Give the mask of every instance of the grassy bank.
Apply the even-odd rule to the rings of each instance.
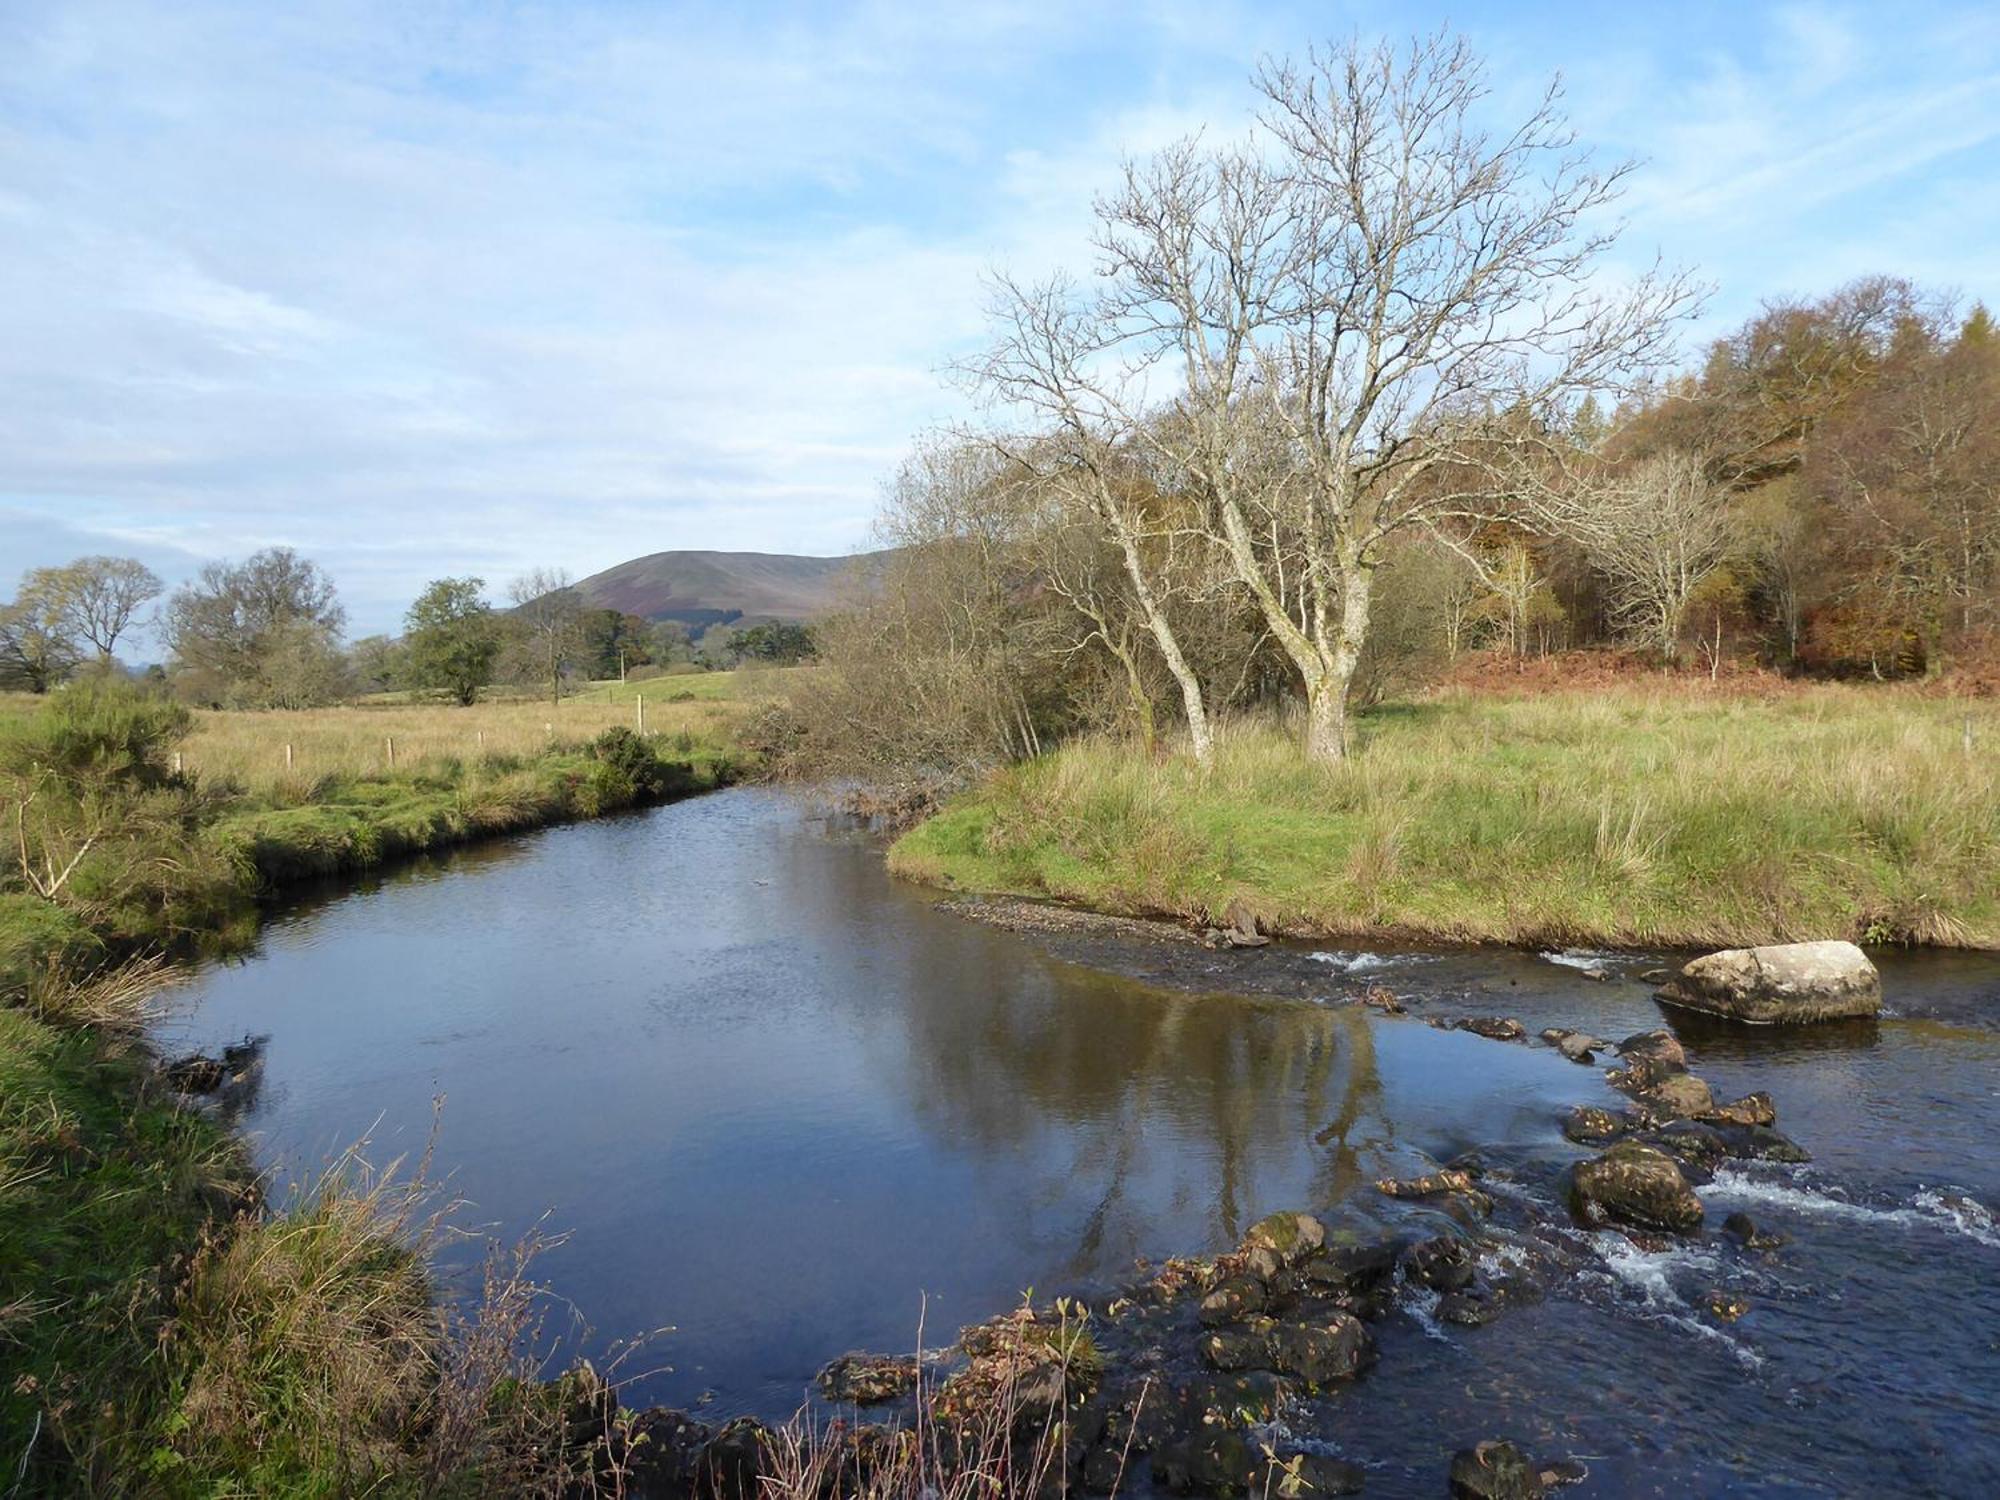
[[[726,701],[703,705],[711,717],[641,737],[620,724],[575,740],[525,728],[527,750],[510,747],[501,713],[426,707],[204,718],[124,689],[88,683],[0,713],[0,791],[12,845],[0,865],[0,1494],[266,1495],[585,1493],[612,1409],[573,1382],[545,1388],[518,1351],[533,1306],[518,1266],[500,1265],[476,1316],[465,1320],[435,1302],[426,1252],[436,1226],[427,1194],[350,1160],[275,1208],[264,1208],[237,1138],[169,1089],[144,1039],[165,956],[252,929],[256,899],[300,878],[349,870],[468,839],[669,799],[722,784],[737,775]],[[475,722],[495,741],[474,754],[414,753],[369,775],[363,748],[391,716],[403,734],[460,735]],[[307,775],[301,745],[323,760]]]
[[[1359,755],[1334,768],[1305,764],[1292,738],[1266,726],[1235,726],[1206,777],[1181,757],[1150,762],[1121,740],[1084,742],[1000,774],[905,836],[890,854],[898,874],[964,889],[1041,895],[1121,912],[1211,917],[1239,898],[1286,931],[1357,938],[1399,936],[1526,943],[1720,945],[1831,936],[1944,945],[2000,947],[2000,710],[1884,689],[1820,686],[1767,698],[1628,687],[1512,698],[1456,692],[1366,715]]]

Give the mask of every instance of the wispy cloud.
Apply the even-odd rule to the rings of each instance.
[[[32,0],[0,8],[0,576],[89,547],[145,547],[164,569],[285,541],[331,566],[364,629],[389,626],[424,579],[446,571],[505,577],[544,561],[586,571],[650,549],[707,545],[838,552],[863,540],[878,483],[914,431],[962,408],[937,370],[979,337],[983,272],[1088,265],[1088,205],[1119,161],[1192,129],[1241,130],[1255,56],[1334,32],[1425,23],[1398,6],[1329,17],[1323,7],[1012,5],[698,8],[600,0],[487,7],[433,0],[264,6],[220,0]],[[1694,263],[1726,288],[1716,318],[1740,317],[1765,292],[1815,289],[1863,269],[1900,269],[1992,296],[1995,23],[1980,13],[1716,9],[1699,21],[1592,9],[1479,21],[1503,93],[1564,69],[1586,137],[1649,158],[1630,202],[1634,252]]]

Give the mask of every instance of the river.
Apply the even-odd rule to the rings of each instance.
[[[1036,1295],[1113,1289],[1141,1258],[1221,1250],[1266,1211],[1306,1207],[1335,1224],[1391,1224],[1408,1212],[1372,1187],[1475,1148],[1504,1189],[1500,1231],[1568,1266],[1544,1300],[1476,1330],[1441,1326],[1415,1294],[1378,1329],[1380,1364],[1300,1423],[1299,1433],[1369,1467],[1368,1494],[1437,1495],[1450,1451],[1498,1435],[1590,1467],[1582,1494],[1988,1494],[2000,1492],[2000,1129],[2000,961],[1989,955],[1884,956],[1885,1020],[1817,1034],[1676,1027],[1719,1098],[1767,1089],[1810,1166],[1729,1165],[1704,1189],[1709,1233],[1658,1253],[1562,1226],[1555,1178],[1580,1152],[1557,1129],[1570,1105],[1617,1102],[1600,1075],[1553,1052],[1423,1025],[1424,1017],[1498,1013],[1617,1037],[1664,1023],[1637,975],[1661,956],[1280,949],[1208,957],[1169,976],[1135,953],[1094,967],[1051,945],[935,910],[935,894],[890,880],[875,842],[780,792],[747,787],[636,814],[494,842],[295,902],[273,915],[254,954],[200,970],[170,1031],[181,1047],[265,1037],[262,1075],[242,1118],[280,1189],[364,1136],[372,1161],[426,1151],[468,1225],[561,1233],[538,1273],[589,1328],[571,1336],[595,1354],[659,1329],[628,1361],[631,1399],[781,1419],[799,1407],[820,1364],[847,1349],[908,1350]],[[1715,1231],[1739,1207],[1790,1238],[1781,1251],[1752,1255]],[[1412,1015],[1389,1018],[1349,1002],[1378,981],[1410,999]],[[1701,1308],[1711,1289],[1745,1298],[1749,1313],[1725,1324]],[[445,1252],[455,1285],[468,1285],[480,1252],[470,1241]]]

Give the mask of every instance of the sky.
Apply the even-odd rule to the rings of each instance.
[[[1822,293],[1857,275],[1888,271],[2000,307],[2000,8],[1990,6],[1482,5],[1451,13],[1423,4],[1096,4],[1083,0],[781,6],[652,4],[636,0],[245,0],[0,0],[0,598],[21,570],[97,551],[140,557],[176,584],[206,560],[288,545],[323,563],[340,587],[354,636],[393,628],[427,579],[476,573],[493,591],[538,565],[585,575],[639,554],[680,547],[840,554],[865,545],[880,486],[925,427],[972,414],[944,369],[982,341],[986,275],[1089,271],[1090,201],[1121,163],[1196,129],[1227,139],[1248,126],[1256,61],[1351,35],[1399,37],[1455,19],[1490,64],[1497,120],[1560,72],[1577,132],[1605,161],[1636,158],[1611,276],[1661,256],[1715,287],[1690,351],[1780,295]]]

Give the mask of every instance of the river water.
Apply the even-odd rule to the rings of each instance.
[[[1296,1420],[1296,1436],[1368,1466],[1370,1495],[1438,1495],[1450,1451],[1496,1435],[1591,1468],[1581,1494],[2000,1494],[2000,959],[1959,955],[1883,957],[1888,1016],[1880,1024],[1805,1033],[1695,1028],[1658,1010],[1636,976],[1663,956],[1281,949],[1210,957],[1145,979],[1145,955],[1093,968],[1044,943],[935,910],[933,894],[889,880],[877,845],[773,790],[738,789],[652,811],[495,842],[304,901],[274,915],[255,954],[198,973],[172,1040],[194,1048],[265,1037],[263,1072],[242,1116],[281,1189],[361,1137],[373,1161],[426,1150],[471,1224],[508,1238],[538,1226],[565,1234],[537,1270],[589,1329],[573,1336],[595,1353],[661,1328],[625,1368],[645,1372],[627,1399],[781,1418],[799,1407],[820,1364],[847,1349],[908,1350],[1037,1295],[1114,1289],[1142,1258],[1222,1250],[1264,1212],[1307,1207],[1336,1225],[1394,1225],[1410,1212],[1372,1187],[1476,1149],[1502,1202],[1495,1232],[1554,1273],[1548,1297],[1476,1330],[1439,1325],[1416,1294],[1377,1329],[1381,1362],[1349,1390]],[[1811,1165],[1732,1164],[1704,1189],[1709,1233],[1658,1253],[1565,1227],[1558,1173],[1581,1153],[1557,1129],[1570,1105],[1619,1103],[1600,1075],[1553,1052],[1425,1026],[1425,1016],[1500,1014],[1617,1037],[1672,1021],[1718,1098],[1767,1089]],[[1736,1208],[1790,1238],[1782,1250],[1753,1254],[1716,1231]],[[1376,982],[1407,998],[1413,1014],[1388,1018],[1350,1002]],[[1702,1308],[1711,1289],[1747,1299],[1749,1313],[1725,1324]],[[447,1248],[446,1265],[470,1282],[477,1242]]]

